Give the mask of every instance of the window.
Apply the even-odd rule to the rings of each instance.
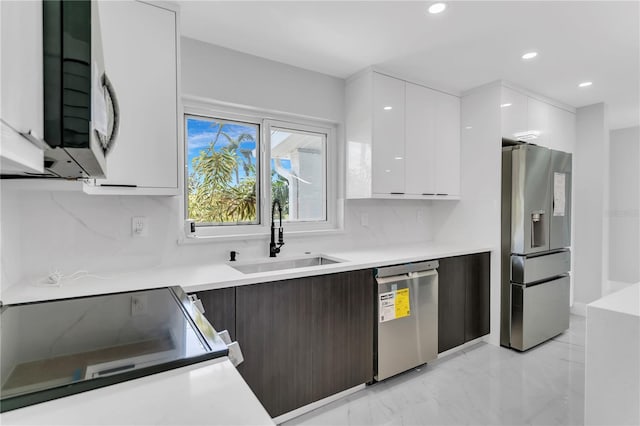
[[[283,210],[283,219],[290,222],[299,221],[326,221],[326,133],[317,133],[272,126],[270,132],[270,148],[271,188],[272,200],[280,200]]]
[[[330,127],[268,119],[242,114],[222,113],[194,106],[185,108],[186,176],[185,213],[196,225],[196,237],[267,235],[271,220],[271,208],[274,200],[278,200],[282,208],[282,218],[286,226],[286,233],[336,229],[336,171],[331,160],[335,152],[332,147],[334,129]]]
[[[259,223],[259,159],[259,126],[255,124],[204,117],[188,115],[185,118],[187,141],[187,197],[188,217],[203,225],[255,224]]]

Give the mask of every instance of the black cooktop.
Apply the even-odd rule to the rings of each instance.
[[[193,307],[187,296],[179,286],[61,300],[2,306],[0,316],[1,325],[0,346],[2,362],[0,366],[0,412],[6,411],[88,390],[227,355],[227,347],[201,313]]]

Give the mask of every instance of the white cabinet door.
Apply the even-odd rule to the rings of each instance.
[[[43,138],[43,67],[42,2],[34,1],[2,1],[0,5],[1,11],[1,57],[2,105],[1,112],[3,120],[20,133],[25,133],[32,131],[38,138]]]
[[[405,185],[405,82],[397,79],[374,73],[373,82],[373,150],[372,161],[373,193],[382,194],[405,193]]]
[[[548,147],[554,149],[566,152],[573,152],[575,145],[575,114],[558,107],[551,106],[550,111],[549,132],[550,138],[548,142]]]
[[[528,133],[535,136],[535,138],[525,139],[531,142],[543,146],[548,147],[552,137],[551,133],[551,112],[552,106],[546,103],[530,97],[528,97]]]
[[[460,98],[439,92],[435,92],[436,96],[436,114],[435,118],[436,126],[436,140],[435,144],[436,150],[435,174],[436,178],[436,191],[438,195],[458,196],[460,193]]]
[[[436,135],[437,119],[437,92],[422,86],[406,82],[405,157],[405,190],[406,194],[431,195],[436,195],[436,147],[437,139]]]
[[[133,193],[147,194],[174,195],[178,193],[177,64],[176,13],[158,6],[134,1],[101,1],[99,9],[106,73],[112,81],[120,107],[120,130],[115,144],[107,157],[107,179],[96,179],[96,187],[86,192],[100,192],[100,186],[106,185],[105,193],[129,193],[133,189]]]
[[[576,117],[575,113],[560,109],[560,123],[559,128],[560,140],[562,141],[563,151],[573,153],[575,149],[576,141]]]
[[[0,165],[4,173],[28,172],[43,173],[43,150],[20,135],[20,133],[28,134],[40,140],[44,137],[43,124],[43,67],[42,2],[34,1],[0,1],[0,66],[0,89],[1,95],[0,117],[4,123],[0,126],[2,134],[0,145]]]
[[[509,88],[502,87],[501,100],[502,137],[507,139],[516,140],[520,139],[522,135],[526,133],[528,129],[528,123],[527,110],[528,98],[527,96]]]
[[[376,72],[369,72],[349,79],[346,86],[346,124],[347,152],[346,193],[349,198],[458,199],[460,191],[460,102],[459,98],[426,87],[383,75]]]

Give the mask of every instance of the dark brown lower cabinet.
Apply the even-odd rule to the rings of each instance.
[[[439,260],[438,275],[438,351],[439,353],[460,345],[464,343],[465,334],[464,330],[465,324],[465,284],[464,273],[466,260],[464,255],[456,257],[444,258]]]
[[[490,253],[487,252],[478,254],[470,255],[467,261],[465,272],[466,291],[465,296],[465,342],[472,340],[487,334],[490,332]]]
[[[270,415],[274,417],[312,402],[312,332],[313,328],[312,315],[312,283],[310,278],[298,279],[236,287],[236,323],[237,339],[240,344],[245,360],[237,368]]]
[[[235,327],[235,288],[226,288],[203,291],[197,293],[198,297],[201,301],[205,310],[204,315],[217,331],[228,330],[230,334],[231,339],[234,340],[236,336]]]
[[[445,258],[439,260],[438,277],[439,284],[438,291],[438,352],[443,352],[469,341],[490,333],[489,313],[490,307],[490,252]]]
[[[373,376],[373,299],[374,283],[371,269],[246,286],[236,287],[236,333],[246,361],[237,368],[271,416],[275,417],[348,388],[371,381]]]
[[[312,282],[313,324],[313,400],[318,400],[358,385],[373,380],[373,297],[374,287],[373,274],[371,270],[357,271],[313,277]]]

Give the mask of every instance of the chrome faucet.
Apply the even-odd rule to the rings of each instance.
[[[272,207],[270,243],[270,257],[275,257],[280,252],[280,248],[284,243],[283,239],[282,216],[282,208],[280,203],[277,199],[272,202]],[[275,242],[275,222],[274,224],[275,209],[276,203],[278,206],[279,219],[278,238],[278,243]]]

